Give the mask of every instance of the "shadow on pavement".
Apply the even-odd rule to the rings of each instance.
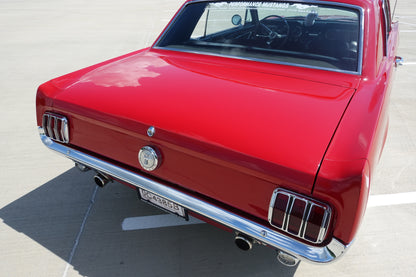
[[[121,224],[124,218],[157,214],[162,212],[138,201],[134,190],[117,183],[112,183],[98,190],[77,247],[72,258],[71,266],[82,275],[87,276],[286,276],[293,276],[297,268],[288,268],[277,262],[274,250],[266,247],[257,246],[249,252],[244,252],[235,247],[232,234],[206,224],[170,227],[144,230],[122,231]],[[83,220],[90,205],[95,186],[92,180],[93,172],[82,173],[74,168],[64,173],[1,209],[0,216],[7,225],[24,234],[58,256],[66,262],[68,262]]]

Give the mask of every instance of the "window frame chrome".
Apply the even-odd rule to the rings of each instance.
[[[382,2],[382,14],[383,18],[384,26],[383,26],[385,30],[384,29],[385,34],[383,40],[384,40],[384,44],[383,51],[384,51],[383,56],[388,56],[388,43],[391,30],[392,19],[391,15],[391,11],[390,2],[387,3],[388,0],[381,0]]]

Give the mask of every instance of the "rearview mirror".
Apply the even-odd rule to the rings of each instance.
[[[233,16],[231,20],[232,24],[236,26],[241,25],[241,23],[242,19],[240,15],[237,14]]]

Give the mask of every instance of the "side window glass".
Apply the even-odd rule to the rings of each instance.
[[[216,33],[232,29],[245,24],[251,21],[251,16],[247,13],[245,8],[235,9],[229,9],[222,7],[217,7],[214,5],[209,5],[207,9],[204,12],[197,24],[191,36],[192,39],[200,38]],[[231,19],[234,15],[238,16],[242,19],[238,24],[234,24]]]

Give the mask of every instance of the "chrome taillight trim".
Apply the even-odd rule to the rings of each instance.
[[[270,225],[289,234],[297,237],[312,243],[321,243],[325,238],[328,228],[331,215],[331,208],[325,204],[290,191],[283,189],[279,188],[273,191],[269,207],[268,218]],[[324,209],[324,214],[317,239],[315,240],[308,239],[305,235],[312,209],[315,205],[316,206]],[[293,207],[296,200],[302,201],[306,203],[301,222],[299,229],[297,233],[290,232],[288,229]],[[287,195],[288,199],[284,215],[282,227],[277,226],[273,224],[272,220],[273,216],[273,208],[274,208],[276,199],[279,194]]]
[[[351,244],[345,245],[334,237],[325,245],[308,245],[266,226],[214,205],[210,203],[179,191],[167,186],[159,182],[120,167],[103,160],[71,148],[66,145],[56,143],[45,135],[45,131],[40,128],[39,132],[42,142],[50,149],[78,163],[80,163],[90,168],[109,175],[116,179],[121,180],[137,187],[145,189],[153,193],[176,203],[186,208],[207,218],[224,225],[261,243],[281,250],[303,260],[316,263],[326,263],[333,262],[344,254]]]
[[[49,112],[47,112],[43,115],[42,122],[42,126],[44,130],[46,136],[50,138],[55,141],[57,141],[63,143],[69,143],[69,126],[68,121],[66,117],[61,115]]]

